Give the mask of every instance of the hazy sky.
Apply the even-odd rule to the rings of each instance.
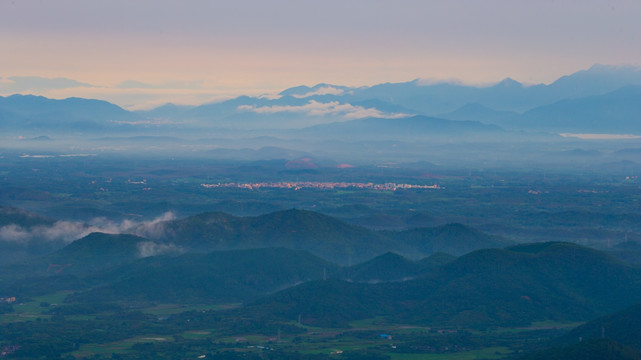
[[[0,94],[12,92],[35,93],[53,97],[81,96],[106,99],[127,107],[149,106],[167,101],[197,103],[242,93],[255,94],[277,92],[291,86],[323,82],[354,86],[418,79],[458,79],[468,83],[485,83],[498,81],[508,76],[527,83],[550,82],[562,75],[588,68],[595,63],[641,65],[641,0],[508,1],[482,0],[403,0],[387,1],[365,0],[316,1],[294,0],[177,1],[159,0],[0,0]]]

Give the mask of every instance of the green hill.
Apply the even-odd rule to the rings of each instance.
[[[363,263],[352,266],[346,269],[346,277],[354,281],[361,282],[368,282],[391,281],[401,280],[416,276],[421,268],[418,264],[407,259],[397,254],[391,252],[387,252]]]
[[[281,248],[265,248],[259,249],[220,251],[204,254],[186,254],[174,257],[161,256],[142,259],[93,277],[91,282],[108,284],[71,297],[75,301],[104,301],[133,300],[186,303],[231,302],[243,301],[303,282],[335,275],[338,270],[337,266],[316,257],[306,252]]]
[[[451,262],[457,259],[452,255],[440,252],[438,252],[433,254],[418,261],[417,262],[422,272],[424,272],[433,269]]]
[[[63,248],[43,258],[38,260],[38,262],[47,262],[47,273],[84,273],[114,266],[137,259],[142,257],[141,250],[141,245],[151,242],[149,240],[133,235],[121,234],[92,233],[84,237],[71,243]]]
[[[393,248],[400,247],[399,251],[406,250],[404,246],[395,244],[393,240],[375,232],[361,227],[347,224],[336,219],[319,213],[301,210],[285,210],[254,217],[237,217],[223,213],[206,213],[179,220],[162,223],[164,233],[160,240],[172,242],[188,248],[203,251],[282,246],[293,249],[309,251],[316,255],[339,262],[346,263],[366,260]]]
[[[390,293],[386,293],[382,287],[361,283],[355,283],[337,280],[330,280],[326,281],[312,281],[276,293],[267,297],[261,298],[245,307],[241,311],[254,319],[269,318],[277,318],[298,321],[302,324],[323,327],[349,327],[349,321],[381,315],[388,315],[394,313],[394,296]]]
[[[603,337],[611,339],[629,347],[641,350],[641,303],[636,304],[620,311],[600,317],[576,328],[564,336],[555,341],[555,345],[568,345],[577,342],[581,339],[585,340],[592,339],[597,339]]]
[[[467,226],[460,224],[454,223],[441,226],[428,228],[420,228],[398,232],[383,232],[388,236],[393,237],[399,241],[413,248],[418,252],[422,254],[432,254],[437,252],[441,252],[458,256],[480,249],[489,248],[503,247],[513,244],[503,238],[486,234]]]
[[[519,246],[509,249],[488,249],[475,251],[437,268],[423,277],[408,281],[376,284],[353,284],[342,282],[306,284],[288,289],[251,306],[253,312],[260,311],[261,306],[270,311],[295,305],[298,312],[309,314],[309,319],[321,319],[325,315],[316,312],[318,305],[328,302],[341,304],[343,326],[350,320],[379,315],[385,315],[404,322],[426,324],[477,326],[500,325],[525,325],[539,320],[583,321],[624,307],[641,300],[641,270],[629,267],[602,252],[568,243],[548,243]],[[291,311],[282,310],[282,316],[291,316]],[[291,299],[299,299],[294,304],[286,305]],[[349,309],[349,304],[355,304],[353,311]]]
[[[568,243],[546,243],[518,246],[506,249],[490,249],[476,251],[461,257],[438,269],[431,278],[437,285],[425,300],[420,301],[429,308],[424,313],[424,320],[449,322],[453,324],[474,322],[490,324],[521,324],[542,319],[569,320],[584,320],[627,306],[641,298],[641,287],[638,283],[641,274],[639,270],[629,267],[600,251]]]
[[[62,241],[45,241],[36,236],[31,235],[34,229],[42,227],[52,226],[55,222],[55,220],[30,212],[20,209],[4,206],[0,206],[0,264],[5,265],[18,263],[25,260],[43,255],[63,246]],[[27,190],[8,187],[0,188],[0,200],[6,196],[13,198],[19,193]],[[1,269],[0,274],[0,284],[6,272],[10,272],[14,269]]]
[[[87,275],[93,272],[136,260],[144,255],[145,250],[155,247],[166,250],[177,250],[164,245],[156,244],[146,239],[134,235],[122,234],[92,233],[47,255],[22,261],[21,263],[1,267],[0,285],[4,284],[13,288],[27,289],[30,282],[40,292],[45,290],[49,280],[36,277],[64,276],[69,275]],[[28,281],[19,280],[24,278],[32,278]],[[21,284],[10,285],[16,281]]]
[[[474,229],[458,224],[453,224],[432,228],[424,228],[398,232],[390,231],[375,231],[359,226],[348,224],[332,217],[315,212],[295,209],[283,211],[279,211],[254,217],[238,217],[218,212],[201,214],[183,219],[164,222],[150,235],[155,240],[173,243],[185,248],[197,251],[205,251],[282,246],[293,249],[308,251],[329,260],[343,264],[350,264],[365,261],[389,251],[408,256],[428,256],[435,252],[444,252],[459,255],[481,248],[505,246],[511,244],[502,238],[485,234]]]
[[[437,253],[429,256],[418,261],[412,261],[402,256],[392,252],[388,252],[372,259],[356,265],[346,268],[344,272],[344,278],[356,282],[368,282],[372,283],[381,282],[407,280],[427,273],[456,259],[454,256],[442,253]]]
[[[590,358],[597,359],[641,359],[641,303],[637,303],[623,310],[603,316],[588,322],[574,329],[565,335],[551,341],[551,345],[556,347],[543,351],[523,356],[523,360],[546,359],[586,359]],[[602,357],[596,357],[590,354],[600,354]]]

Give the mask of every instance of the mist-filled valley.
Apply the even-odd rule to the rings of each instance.
[[[56,99],[17,94],[0,98],[0,358],[32,359],[554,359],[640,359],[638,310],[641,299],[641,72],[638,68],[597,65],[546,84],[525,85],[509,78],[489,87],[415,81],[358,87],[324,84],[294,87],[271,96],[243,96],[197,106],[167,104],[153,109],[130,111],[105,101],[79,98]]]

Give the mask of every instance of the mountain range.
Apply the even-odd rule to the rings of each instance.
[[[457,258],[439,253],[415,262],[391,252],[349,267],[336,265],[304,251],[277,247],[163,255],[148,257],[131,256],[131,251],[143,240],[132,236],[92,234],[36,262],[55,261],[65,265],[58,271],[51,271],[46,275],[25,271],[21,279],[3,284],[0,291],[24,298],[59,290],[75,290],[66,302],[153,302],[168,303],[249,302],[238,311],[257,319],[265,317],[323,327],[346,327],[350,321],[378,316],[393,317],[395,322],[447,326],[518,326],[544,320],[567,321],[585,321],[641,302],[641,272],[600,251],[573,244],[553,242],[516,245],[502,249],[479,249]],[[83,265],[70,272],[78,264]]]
[[[311,211],[293,209],[274,212],[254,217],[237,217],[223,213],[205,213],[183,219],[160,222],[150,232],[143,229],[130,230],[158,243],[173,244],[182,248],[203,251],[283,246],[288,248],[308,251],[316,255],[335,262],[346,264],[364,261],[389,251],[394,251],[414,258],[427,256],[439,252],[445,252],[457,256],[480,248],[501,247],[512,244],[509,240],[499,237],[486,234],[460,224],[451,224],[429,228],[399,231],[375,231],[359,226],[349,224],[332,217]]]
[[[52,134],[89,134],[110,132],[139,134],[153,132],[174,134],[177,130],[194,133],[202,129],[267,131],[278,132],[294,129],[305,129],[303,133],[317,137],[328,137],[346,132],[364,137],[398,138],[407,135],[422,136],[431,135],[455,137],[460,134],[483,133],[498,130],[490,125],[497,125],[509,130],[596,133],[641,133],[639,101],[641,92],[641,72],[638,68],[597,65],[564,77],[550,84],[525,85],[508,78],[493,86],[480,87],[446,83],[430,84],[418,80],[402,83],[388,83],[359,88],[322,84],[311,87],[301,86],[284,90],[275,98],[241,96],[227,101],[197,106],[182,106],[169,104],[152,110],[131,112],[104,101],[74,98],[55,100],[36,96],[14,95],[0,98],[0,128],[9,133]]]
[[[337,280],[308,282],[260,299],[246,307],[250,313],[267,313],[275,317],[294,321],[299,318],[303,324],[330,327],[345,326],[351,321],[378,316],[394,317],[395,321],[424,324],[479,326],[498,325],[525,325],[537,320],[581,321],[624,308],[641,300],[641,288],[639,284],[639,269],[630,267],[598,251],[568,243],[537,243],[502,249],[478,250],[451,261],[414,280],[376,284],[355,283]]]

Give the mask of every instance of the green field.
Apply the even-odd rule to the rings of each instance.
[[[513,353],[510,349],[503,347],[493,347],[484,349],[457,353],[443,354],[407,354],[389,353],[389,354],[393,360],[470,360],[493,359],[501,359]]]

